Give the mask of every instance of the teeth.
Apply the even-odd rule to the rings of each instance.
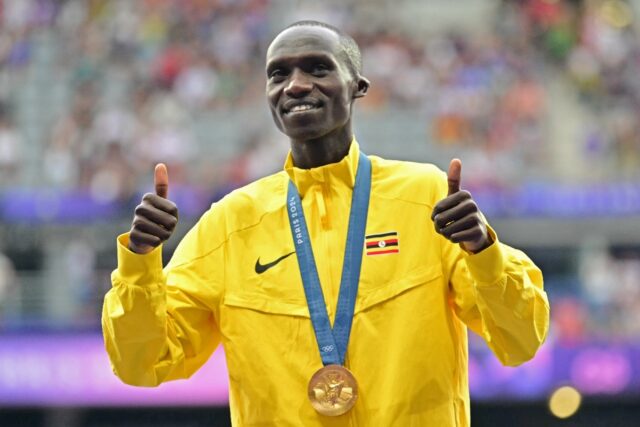
[[[310,110],[314,108],[316,108],[311,105],[305,104],[301,105],[298,105],[291,108],[290,112],[297,112]]]

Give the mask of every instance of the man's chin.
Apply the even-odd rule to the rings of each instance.
[[[288,137],[293,140],[309,140],[321,138],[323,136],[327,133],[325,129],[321,129],[310,126],[298,126],[294,127],[284,127],[280,130]]]

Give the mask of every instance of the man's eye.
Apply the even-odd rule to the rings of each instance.
[[[312,71],[312,74],[317,75],[325,75],[329,70],[329,68],[324,64],[314,64],[311,71]]]
[[[284,77],[286,75],[283,69],[276,69],[272,71],[271,71],[269,75],[269,78],[272,79],[276,79]]]

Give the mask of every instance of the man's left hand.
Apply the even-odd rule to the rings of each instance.
[[[450,163],[448,174],[448,193],[447,197],[438,202],[434,208],[431,218],[434,223],[435,230],[452,242],[459,243],[468,251],[476,253],[491,245],[492,241],[489,236],[486,224],[477,205],[468,191],[460,190],[461,172],[462,165],[460,159],[453,159]]]

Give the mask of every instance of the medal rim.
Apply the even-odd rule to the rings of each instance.
[[[339,416],[348,412],[355,404],[358,398],[358,384],[356,379],[352,372],[344,366],[335,364],[331,364],[322,367],[315,372],[310,379],[308,385],[308,397],[312,406],[319,414],[327,416]],[[324,375],[324,371],[330,371],[333,370],[341,371],[341,374],[349,379],[353,390],[352,398],[345,403],[343,407],[330,409],[324,407],[317,401],[313,392],[313,384],[317,382],[317,378]]]

